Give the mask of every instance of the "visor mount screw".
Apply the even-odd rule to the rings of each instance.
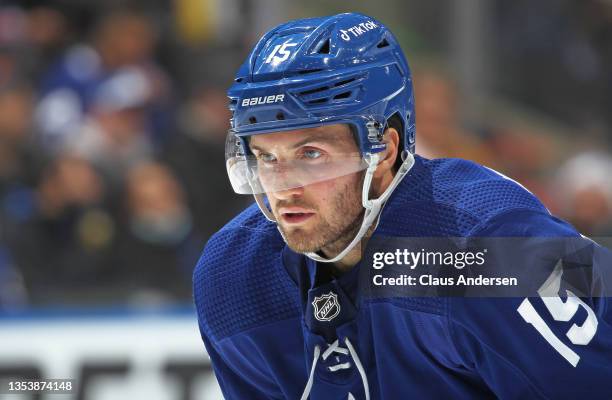
[[[381,124],[379,122],[373,121],[369,121],[366,123],[366,127],[368,130],[368,139],[373,143],[378,143],[382,142],[383,138],[383,133],[380,128],[381,128]]]
[[[244,156],[244,154],[242,150],[242,146],[240,140],[236,140],[235,144],[236,148],[236,155],[239,156]]]

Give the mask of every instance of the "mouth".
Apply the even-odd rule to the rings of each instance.
[[[311,211],[303,209],[296,209],[298,208],[292,209],[287,208],[279,210],[281,216],[281,220],[287,224],[297,224],[302,223],[311,218],[315,213]]]

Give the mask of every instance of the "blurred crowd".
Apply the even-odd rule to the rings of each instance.
[[[191,294],[191,272],[206,239],[252,200],[233,194],[226,178],[223,147],[229,119],[225,90],[253,39],[246,34],[222,45],[186,28],[165,2],[147,2],[147,7],[109,6],[102,2],[25,1],[0,4],[0,309],[10,310],[30,306],[73,304],[164,304],[189,301]],[[458,157],[470,159],[504,172],[537,194],[551,211],[567,219],[586,235],[612,235],[612,159],[608,150],[595,142],[583,141],[579,144],[553,131],[489,120],[469,131],[460,117],[461,97],[450,75],[418,67],[414,71],[417,111],[417,152],[428,157]]]
[[[494,169],[519,182],[536,195],[552,213],[570,222],[583,234],[594,237],[612,237],[612,151],[605,143],[583,131],[575,130],[560,132],[557,125],[551,126],[539,123],[524,124],[501,117],[483,120],[477,129],[469,130],[463,127],[459,118],[460,97],[452,80],[443,73],[416,70],[415,75],[415,85],[417,128],[417,153],[430,158],[445,157],[455,157],[469,159]]]
[[[139,7],[60,7],[61,3],[35,2],[28,6],[16,5],[0,7],[0,304],[9,309],[28,305],[75,304],[163,304],[189,301],[191,294],[191,271],[207,238],[247,204],[247,199],[233,195],[225,177],[223,146],[229,118],[223,86],[227,84],[220,74],[190,81],[188,91],[180,87],[180,79],[168,75],[173,63],[162,63],[160,31],[156,16]],[[84,20],[87,26],[74,26],[71,22]],[[69,12],[81,12],[78,18],[71,18]]]

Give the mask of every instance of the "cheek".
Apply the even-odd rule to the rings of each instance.
[[[309,185],[305,189],[305,193],[307,197],[323,205],[331,204],[331,202],[341,196],[346,195],[348,190],[353,190],[353,183],[351,177],[342,177]]]
[[[322,210],[329,209],[339,202],[336,200],[340,198],[347,200],[354,198],[358,198],[355,201],[361,204],[361,182],[359,176],[351,175],[310,185],[305,188],[305,195],[308,199],[312,199],[312,202],[316,202],[317,206]]]
[[[321,204],[325,204],[328,200],[334,198],[339,186],[336,180],[330,180],[309,185],[305,188],[305,192],[306,196],[316,202]]]

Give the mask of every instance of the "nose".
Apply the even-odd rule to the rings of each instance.
[[[273,196],[275,199],[280,200],[287,200],[297,198],[302,196],[304,191],[304,187],[300,186],[299,187],[291,188],[279,191],[276,191],[269,194],[269,196]]]
[[[303,194],[303,186],[301,183],[301,174],[288,163],[277,163],[272,171],[260,170],[260,178],[263,187],[268,194],[280,200],[289,199],[299,197]]]

